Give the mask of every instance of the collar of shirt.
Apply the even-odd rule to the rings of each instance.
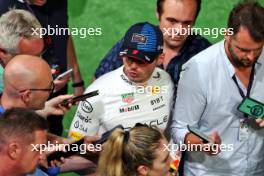
[[[263,65],[264,61],[264,48],[263,46],[261,54],[258,59],[255,66],[255,73],[257,73]]]
[[[229,74],[230,77],[232,78],[235,73],[235,71],[234,67],[228,58],[227,53],[226,55],[224,44],[225,44],[225,40],[224,40],[222,41],[221,41],[220,45],[219,45],[222,57],[224,58],[223,60],[225,64],[227,67]]]

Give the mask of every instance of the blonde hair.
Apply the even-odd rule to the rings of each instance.
[[[99,171],[101,176],[122,176],[126,175],[127,176],[138,175],[137,170],[137,166],[144,165],[151,168],[153,163],[153,161],[156,157],[154,150],[160,147],[160,140],[165,138],[161,132],[157,129],[145,126],[137,126],[133,128],[128,132],[126,132],[122,129],[116,129],[110,136],[107,142],[105,143],[99,159]]]

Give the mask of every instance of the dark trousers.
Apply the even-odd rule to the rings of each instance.
[[[179,176],[184,176],[184,162],[186,155],[186,151],[183,151],[182,153],[181,160],[179,165],[179,169],[178,170]]]

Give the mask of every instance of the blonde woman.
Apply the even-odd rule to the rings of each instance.
[[[101,176],[165,176],[169,175],[170,165],[171,160],[169,152],[165,147],[168,143],[163,134],[158,130],[150,127],[144,126],[136,126],[128,131],[124,131],[123,129],[116,129],[110,136],[108,140],[104,145],[103,150],[100,155],[99,164],[99,171]]]

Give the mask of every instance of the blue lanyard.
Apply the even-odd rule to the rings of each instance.
[[[234,81],[237,87],[240,94],[243,99],[246,97],[249,97],[250,95],[250,94],[252,87],[254,79],[255,67],[255,63],[254,63],[250,74],[249,83],[247,89],[247,94],[245,95],[243,91],[240,87],[239,85],[236,77],[235,74],[232,76],[232,78]]]
[[[250,94],[252,87],[254,79],[255,67],[255,63],[254,63],[250,74],[249,83],[247,89],[247,91],[246,96],[243,91],[239,85],[237,80],[235,74],[232,76],[232,80],[233,79],[235,83],[242,98],[244,99],[250,96]],[[245,116],[243,117],[248,118],[248,115],[246,114],[243,115]]]

